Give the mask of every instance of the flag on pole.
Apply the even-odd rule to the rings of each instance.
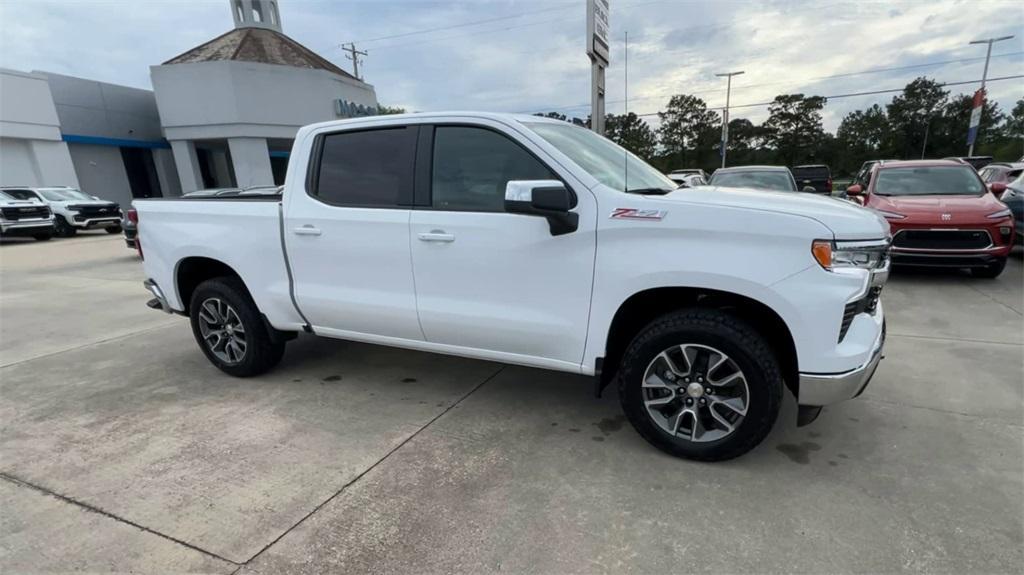
[[[969,123],[968,142],[967,140],[968,145],[973,145],[976,139],[977,134],[981,119],[982,111],[984,103],[984,89],[979,89],[974,94],[972,110]]]

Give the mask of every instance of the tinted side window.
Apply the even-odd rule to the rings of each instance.
[[[504,198],[506,183],[511,180],[542,180],[559,179],[554,173],[518,144],[507,137],[491,130],[471,127],[439,126],[435,131],[433,154],[432,189],[432,204],[434,208],[446,210],[489,211],[504,211]]]
[[[318,175],[314,194],[325,202],[341,205],[377,207],[392,207],[411,204],[415,145],[415,129],[403,127],[331,134],[324,136]]]

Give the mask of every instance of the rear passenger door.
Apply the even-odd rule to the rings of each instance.
[[[289,194],[283,222],[283,235],[293,277],[296,303],[306,319],[318,333],[358,338],[358,334],[415,340],[423,340],[417,317],[410,250],[409,220],[413,194],[413,172],[417,127],[398,126],[320,134],[314,143],[305,194],[297,187]]]
[[[551,165],[540,148],[511,138],[501,125],[442,125],[422,127],[420,165],[429,162],[430,170],[418,170],[417,189],[426,193],[418,199],[426,205],[413,211],[411,221],[413,263],[420,322],[427,342],[487,351],[482,356],[506,361],[566,369],[582,362],[594,267],[596,202],[589,191]],[[554,237],[545,218],[504,212],[505,185],[512,180],[561,180],[576,192],[580,227],[574,232]]]

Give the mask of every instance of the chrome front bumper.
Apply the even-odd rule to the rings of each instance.
[[[835,374],[820,374],[800,373],[798,404],[810,406],[823,406],[851,399],[860,395],[870,381],[882,357],[886,334],[884,323],[875,341],[868,361],[859,367],[849,371]]]

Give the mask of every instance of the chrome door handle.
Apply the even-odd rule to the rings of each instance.
[[[419,233],[418,237],[421,241],[436,242],[444,242],[449,243],[455,241],[455,235],[447,233],[442,230],[433,230],[430,232]]]
[[[292,229],[296,235],[303,235],[318,236],[322,233],[320,229],[308,224],[303,226]]]

